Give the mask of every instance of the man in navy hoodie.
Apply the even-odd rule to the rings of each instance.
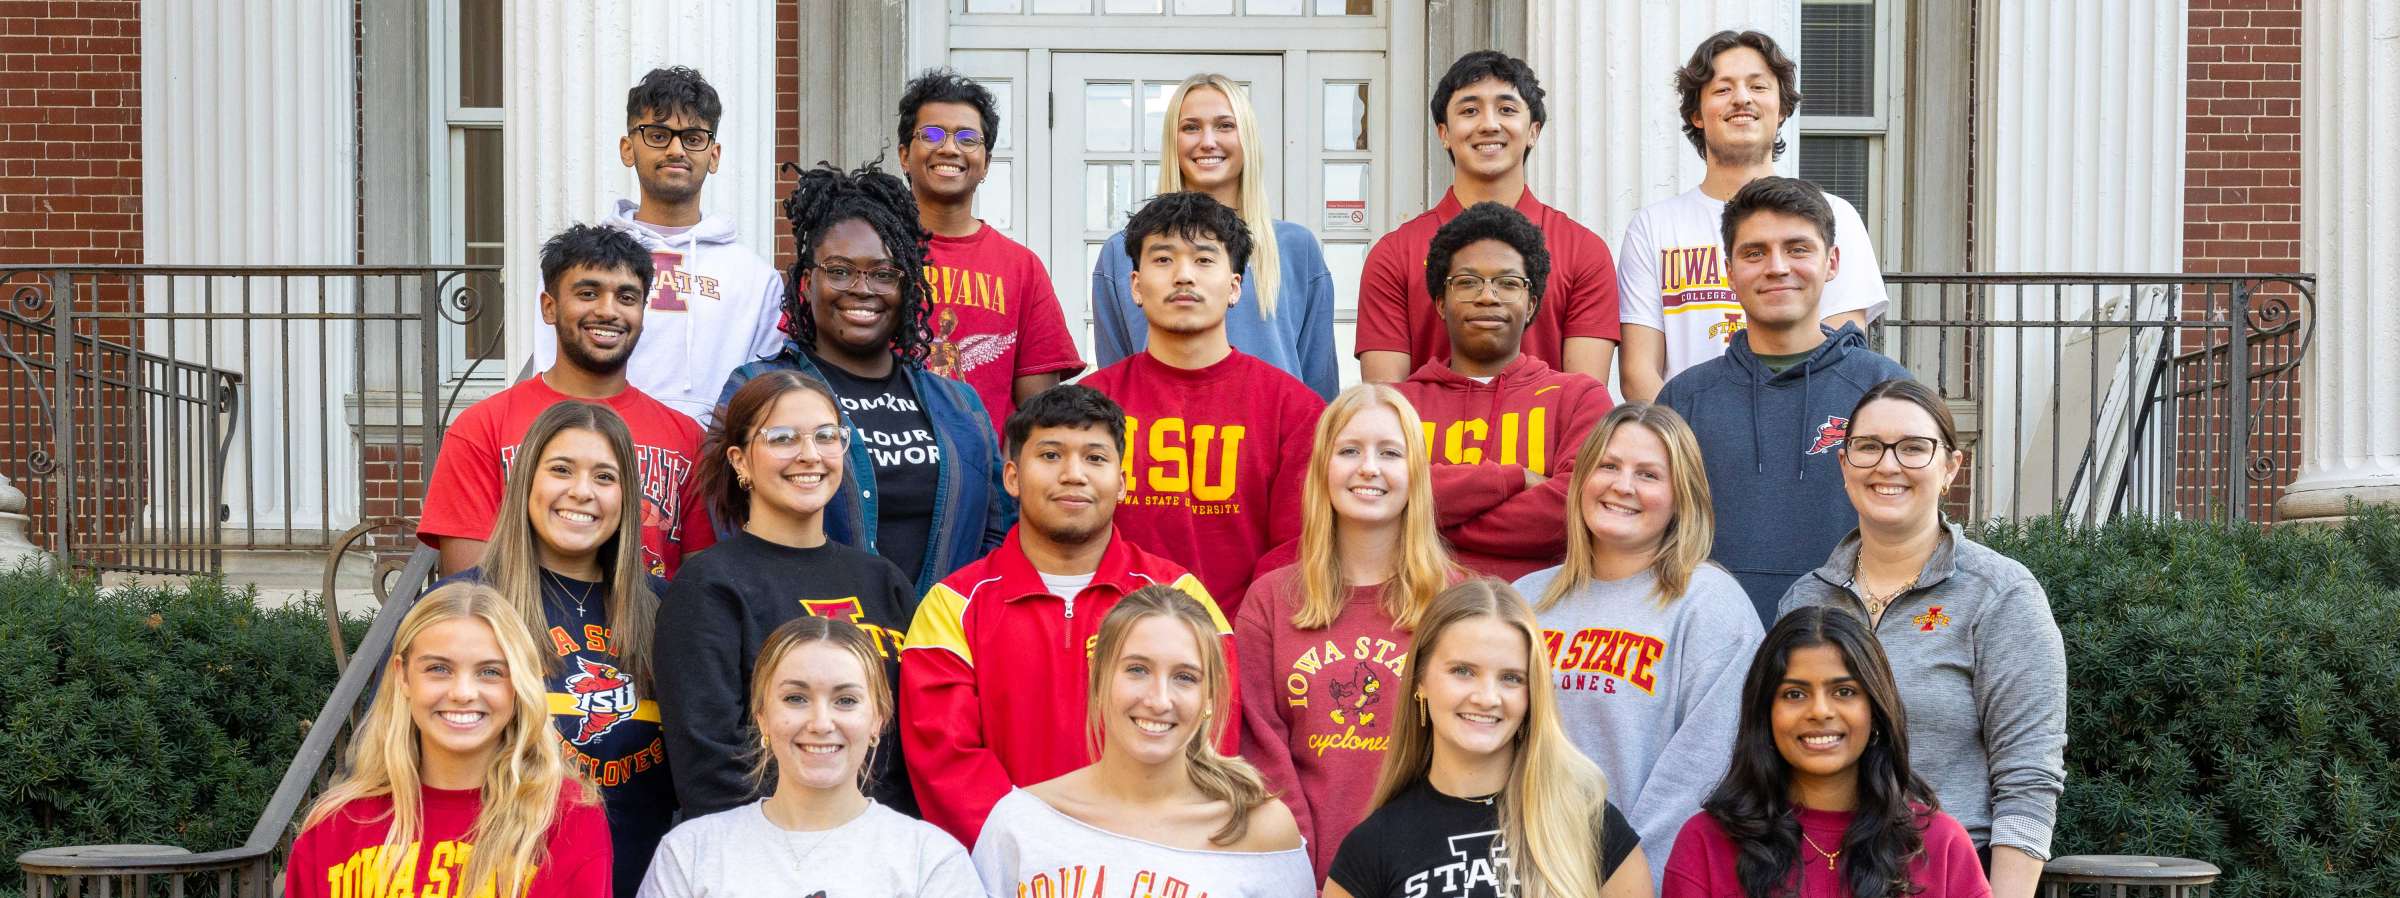
[[[1858,522],[1846,495],[1836,450],[1847,436],[1850,412],[1867,389],[1882,381],[1910,376],[1903,366],[1869,349],[1862,331],[1847,322],[1837,331],[1820,325],[1819,297],[1841,262],[1832,211],[1820,190],[1805,180],[1763,176],[1740,189],[1724,208],[1721,231],[1728,253],[1730,282],[1748,322],[1723,355],[1685,370],[1663,386],[1657,401],[1678,411],[1694,428],[1704,456],[1717,521],[1713,558],[1738,578],[1765,623],[1772,625],[1779,599],[1796,579],[1824,563],[1832,550]]]

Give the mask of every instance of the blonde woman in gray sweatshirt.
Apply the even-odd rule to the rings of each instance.
[[[2041,586],[2021,564],[1967,538],[1941,515],[1940,504],[1963,462],[1953,422],[1940,395],[1914,380],[1892,380],[1868,389],[1854,410],[1841,449],[1846,492],[1858,515],[1859,528],[1837,546],[1824,566],[1797,581],[1779,603],[1782,613],[1809,606],[1832,606],[1860,615],[1885,649],[1907,712],[1912,767],[1933,787],[1943,809],[1961,823],[1986,859],[1994,898],[2031,898],[2050,848],[2064,777],[2066,677],[2062,638]]]
[[[1738,581],[1707,558],[1714,541],[1713,508],[1698,442],[1681,415],[1666,406],[1636,401],[1611,410],[1585,439],[1575,458],[1563,565],[1529,574],[1514,585],[1521,593],[1538,598],[1537,617],[1551,664],[1561,723],[1579,750],[1602,768],[1614,799],[1646,845],[1661,847],[1647,857],[1658,882],[1678,831],[1725,774],[1737,729],[1741,689],[1751,656],[1764,636],[1757,612]]]

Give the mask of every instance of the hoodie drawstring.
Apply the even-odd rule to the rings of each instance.
[[[1763,423],[1760,413],[1760,396],[1764,389],[1766,381],[1760,377],[1758,370],[1751,371],[1752,387],[1748,392],[1751,400],[1751,418],[1753,425],[1753,453],[1757,473],[1764,474],[1763,430]]]
[[[1799,411],[1799,433],[1805,435],[1809,433],[1808,426],[1810,417],[1812,385],[1811,376],[1813,358],[1802,362],[1803,378],[1803,401]],[[1805,455],[1800,461],[1799,470],[1799,480],[1804,483],[1807,467]]]

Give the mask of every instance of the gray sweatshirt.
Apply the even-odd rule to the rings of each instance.
[[[1679,830],[1726,773],[1735,739],[1743,681],[1764,631],[1741,583],[1713,562],[1704,562],[1695,570],[1683,595],[1662,609],[1652,594],[1656,578],[1647,572],[1621,580],[1594,583],[1537,612],[1551,666],[1561,723],[1576,746],[1605,772],[1609,801],[1622,808],[1646,851],[1653,883],[1660,882]],[[1531,601],[1538,602],[1561,568],[1549,568],[1521,578],[1514,586]]]
[[[2065,775],[2067,682],[2062,638],[2043,589],[2023,565],[1965,537],[1957,525],[1949,524],[1915,587],[1893,601],[1873,628],[1887,655],[1907,714],[1911,768],[1932,786],[1945,811],[1961,822],[1978,845],[2008,845],[2047,860]],[[1814,605],[1838,607],[1866,617],[1865,605],[1852,586],[1860,536],[1853,530],[1822,567],[1797,581],[1780,602],[1780,613]]]
[[[941,829],[874,803],[853,820],[823,832],[784,831],[763,814],[764,799],[683,822],[664,837],[638,893],[638,898],[954,898],[981,894],[982,887],[962,846]]]
[[[1312,898],[1318,891],[1306,846],[1272,853],[1180,849],[1100,829],[1055,809],[1028,791],[1013,788],[993,808],[973,849],[973,863],[991,897],[1098,895],[1103,883],[1114,896],[1121,882],[1130,886],[1129,895],[1185,895],[1213,898]]]

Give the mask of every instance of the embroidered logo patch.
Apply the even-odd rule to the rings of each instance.
[[[1950,624],[1952,620],[1943,610],[1943,606],[1936,605],[1929,607],[1926,611],[1911,618],[1911,622],[1918,625],[1923,632],[1933,632]]]
[[[1846,417],[1829,415],[1817,428],[1814,441],[1804,454],[1811,455],[1818,455],[1838,447],[1846,440],[1849,421]]]

